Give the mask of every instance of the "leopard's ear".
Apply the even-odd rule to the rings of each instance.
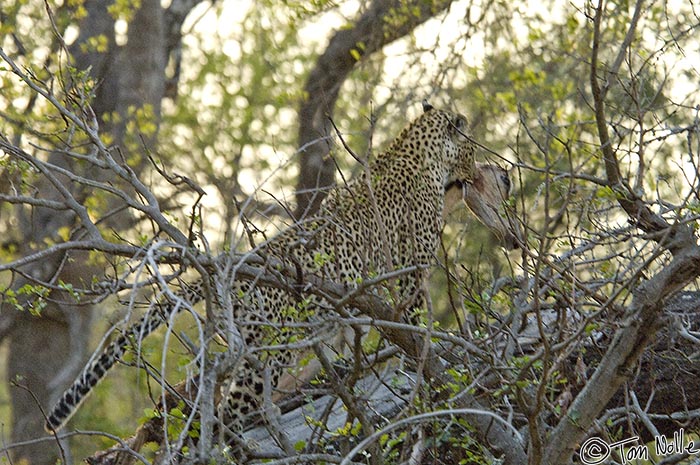
[[[434,107],[429,103],[427,99],[424,99],[422,102],[422,106],[424,113],[434,109]]]

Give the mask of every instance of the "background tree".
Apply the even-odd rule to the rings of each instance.
[[[5,172],[17,178],[2,188],[8,201],[26,195],[41,199],[38,203],[15,202],[14,212],[4,205],[4,213],[12,215],[4,225],[10,239],[4,246],[14,256],[30,256],[49,244],[84,238],[86,231],[76,211],[63,202],[75,201],[85,205],[82,215],[99,214],[108,230],[131,221],[123,200],[93,192],[80,179],[119,184],[103,165],[83,161],[74,152],[86,154],[80,147],[88,141],[87,134],[75,131],[75,122],[51,120],[57,115],[38,94],[42,92],[72,110],[95,130],[100,123],[120,151],[119,156],[130,159],[134,175],[139,175],[147,159],[134,150],[142,143],[150,146],[154,143],[160,118],[160,104],[165,86],[165,67],[169,52],[166,41],[177,35],[184,16],[169,15],[166,32],[166,16],[158,2],[142,1],[140,9],[98,1],[85,3],[65,4],[54,11],[53,5],[15,3],[3,6],[4,46],[9,46],[11,55],[29,68],[27,72],[33,81],[21,85],[7,72],[3,73],[3,87],[12,93],[5,94],[3,138],[19,145],[35,140],[37,151],[50,154],[44,162],[53,167],[50,176],[34,176],[29,165],[16,158],[5,159]],[[42,303],[34,305],[25,296],[19,301],[33,308],[33,312],[12,310],[12,305],[3,305],[3,336],[8,339],[7,378],[23,388],[11,389],[13,419],[12,438],[15,442],[35,438],[43,419],[37,404],[45,405],[61,391],[85,359],[94,296],[78,302],[70,294],[87,288],[102,275],[105,262],[81,250],[59,250],[29,262],[6,283],[21,294],[43,293]],[[41,445],[17,450],[16,458],[27,458],[29,463],[53,463],[57,453]],[[115,23],[129,21],[125,44],[117,46],[115,34]],[[77,36],[69,47],[63,39],[71,29]],[[175,2],[170,8],[192,8]],[[90,103],[91,113],[81,114]],[[61,173],[63,168],[78,179]],[[65,205],[57,211],[56,203]],[[47,206],[40,202],[55,202]]]
[[[698,192],[697,43],[697,5],[660,2],[552,4],[541,10],[516,3],[369,1],[355,7],[323,1],[306,4],[267,1],[243,11],[227,2],[174,1],[165,9],[157,2],[11,2],[2,6],[2,138],[0,148],[0,227],[4,233],[0,336],[5,343],[12,410],[11,444],[41,436],[41,409],[57,397],[85,360],[94,305],[117,293],[135,310],[134,300],[192,268],[204,273],[218,250],[246,250],[260,229],[268,235],[317,207],[316,190],[353,175],[359,164],[331,142],[340,138],[364,159],[393,136],[422,98],[467,114],[486,158],[512,167],[519,188],[513,201],[523,235],[522,254],[506,256],[482,231],[458,217],[447,224],[442,265],[432,276],[433,303],[424,328],[440,344],[415,346],[403,329],[381,324],[381,303],[355,302],[387,338],[376,347],[405,354],[415,380],[408,406],[388,419],[385,435],[351,438],[357,429],[330,432],[349,436],[343,454],[356,445],[374,460],[462,463],[503,459],[505,463],[567,463],[587,437],[598,436],[611,443],[618,438],[672,433],[682,426],[696,431],[699,403],[689,384],[697,371],[697,309],[676,294],[700,275],[696,236]],[[66,442],[59,448],[39,443],[11,449],[14,459],[36,464],[72,459]],[[169,342],[168,332],[153,344],[153,366],[167,366],[162,346],[184,354],[193,347]],[[189,376],[197,356],[188,357],[170,375],[177,381]],[[136,413],[116,430],[102,420],[98,428],[124,435],[134,429]],[[332,21],[327,40],[309,43],[310,30]],[[297,453],[318,453],[321,441],[305,438]],[[446,393],[436,399],[421,391],[423,384]],[[94,436],[84,436],[87,447],[82,456],[96,449]],[[96,405],[112,405],[107,388]],[[330,283],[317,283],[316,289],[332,292]],[[451,330],[439,332],[435,319]]]

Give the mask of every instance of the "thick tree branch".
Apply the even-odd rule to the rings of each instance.
[[[669,250],[673,255],[672,261],[633,291],[633,298],[622,322],[604,356],[590,379],[573,401],[567,412],[550,434],[541,464],[551,465],[570,463],[571,458],[595,421],[623,383],[629,380],[642,354],[651,343],[662,322],[661,316],[664,299],[682,288],[700,275],[700,249],[696,246],[692,229],[684,224],[670,224],[665,218],[653,212],[645,201],[629,187],[621,173],[620,165],[609,134],[605,105],[605,97],[613,79],[620,67],[632,41],[643,6],[643,1],[638,0],[625,38],[603,88],[599,84],[599,54],[602,34],[601,27],[604,11],[604,1],[598,3],[593,21],[593,32],[591,56],[590,82],[594,105],[595,117],[608,186],[615,192],[619,204],[629,217],[631,223],[645,232],[663,248]]]
[[[304,89],[306,97],[299,110],[299,125],[298,145],[300,149],[300,171],[297,189],[297,208],[295,214],[298,218],[316,211],[325,195],[323,191],[335,183],[335,165],[329,157],[332,129],[329,121],[341,87],[356,64],[395,40],[408,34],[416,27],[450,6],[453,0],[426,1],[420,0],[374,0],[366,11],[357,21],[353,27],[338,31],[330,41],[325,51],[318,59],[308,78]]]
[[[672,262],[636,290],[629,311],[594,374],[573,402],[566,415],[559,423],[549,436],[549,442],[542,464],[561,465],[569,462],[572,454],[587,432],[596,418],[619,388],[631,375],[641,355],[653,339],[660,326],[663,303],[666,298],[700,276],[700,248],[694,245],[686,248],[675,256]]]
[[[626,52],[632,41],[643,4],[642,0],[637,1],[632,19],[627,33],[613,66],[609,72],[605,87],[601,88],[599,82],[598,70],[601,41],[601,26],[604,10],[604,1],[600,0],[596,9],[593,25],[593,35],[591,55],[590,82],[594,105],[595,117],[608,185],[616,194],[618,202],[629,217],[631,222],[648,234],[650,238],[660,243],[671,252],[675,253],[694,238],[692,229],[669,224],[663,217],[653,212],[642,198],[637,195],[622,178],[619,161],[614,151],[608,130],[605,106],[605,98],[610,87],[610,80],[619,70]]]

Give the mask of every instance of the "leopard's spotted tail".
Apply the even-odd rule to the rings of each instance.
[[[100,356],[85,367],[73,383],[64,393],[48,415],[44,426],[47,432],[51,433],[61,429],[71,417],[92,389],[122,357],[133,340],[138,340],[147,336],[159,327],[172,312],[179,310],[182,306],[169,302],[164,304],[156,311],[147,313],[139,321],[124,332],[105,349]],[[190,288],[186,291],[178,292],[179,296],[188,298],[192,305],[201,299],[201,295]]]

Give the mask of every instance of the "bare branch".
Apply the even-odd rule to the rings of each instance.
[[[604,1],[600,0],[595,13],[591,55],[590,83],[594,102],[595,116],[608,184],[617,195],[618,202],[632,222],[673,253],[677,252],[692,240],[694,235],[691,229],[686,227],[674,227],[658,214],[653,213],[642,199],[624,182],[621,174],[619,161],[613,149],[607,126],[607,119],[605,111],[605,98],[609,84],[601,90],[598,80],[599,50],[601,42],[601,25],[604,9]],[[642,0],[638,0],[633,17],[625,39],[618,53],[618,57],[613,65],[614,73],[621,66],[622,60],[631,42],[643,4]]]

